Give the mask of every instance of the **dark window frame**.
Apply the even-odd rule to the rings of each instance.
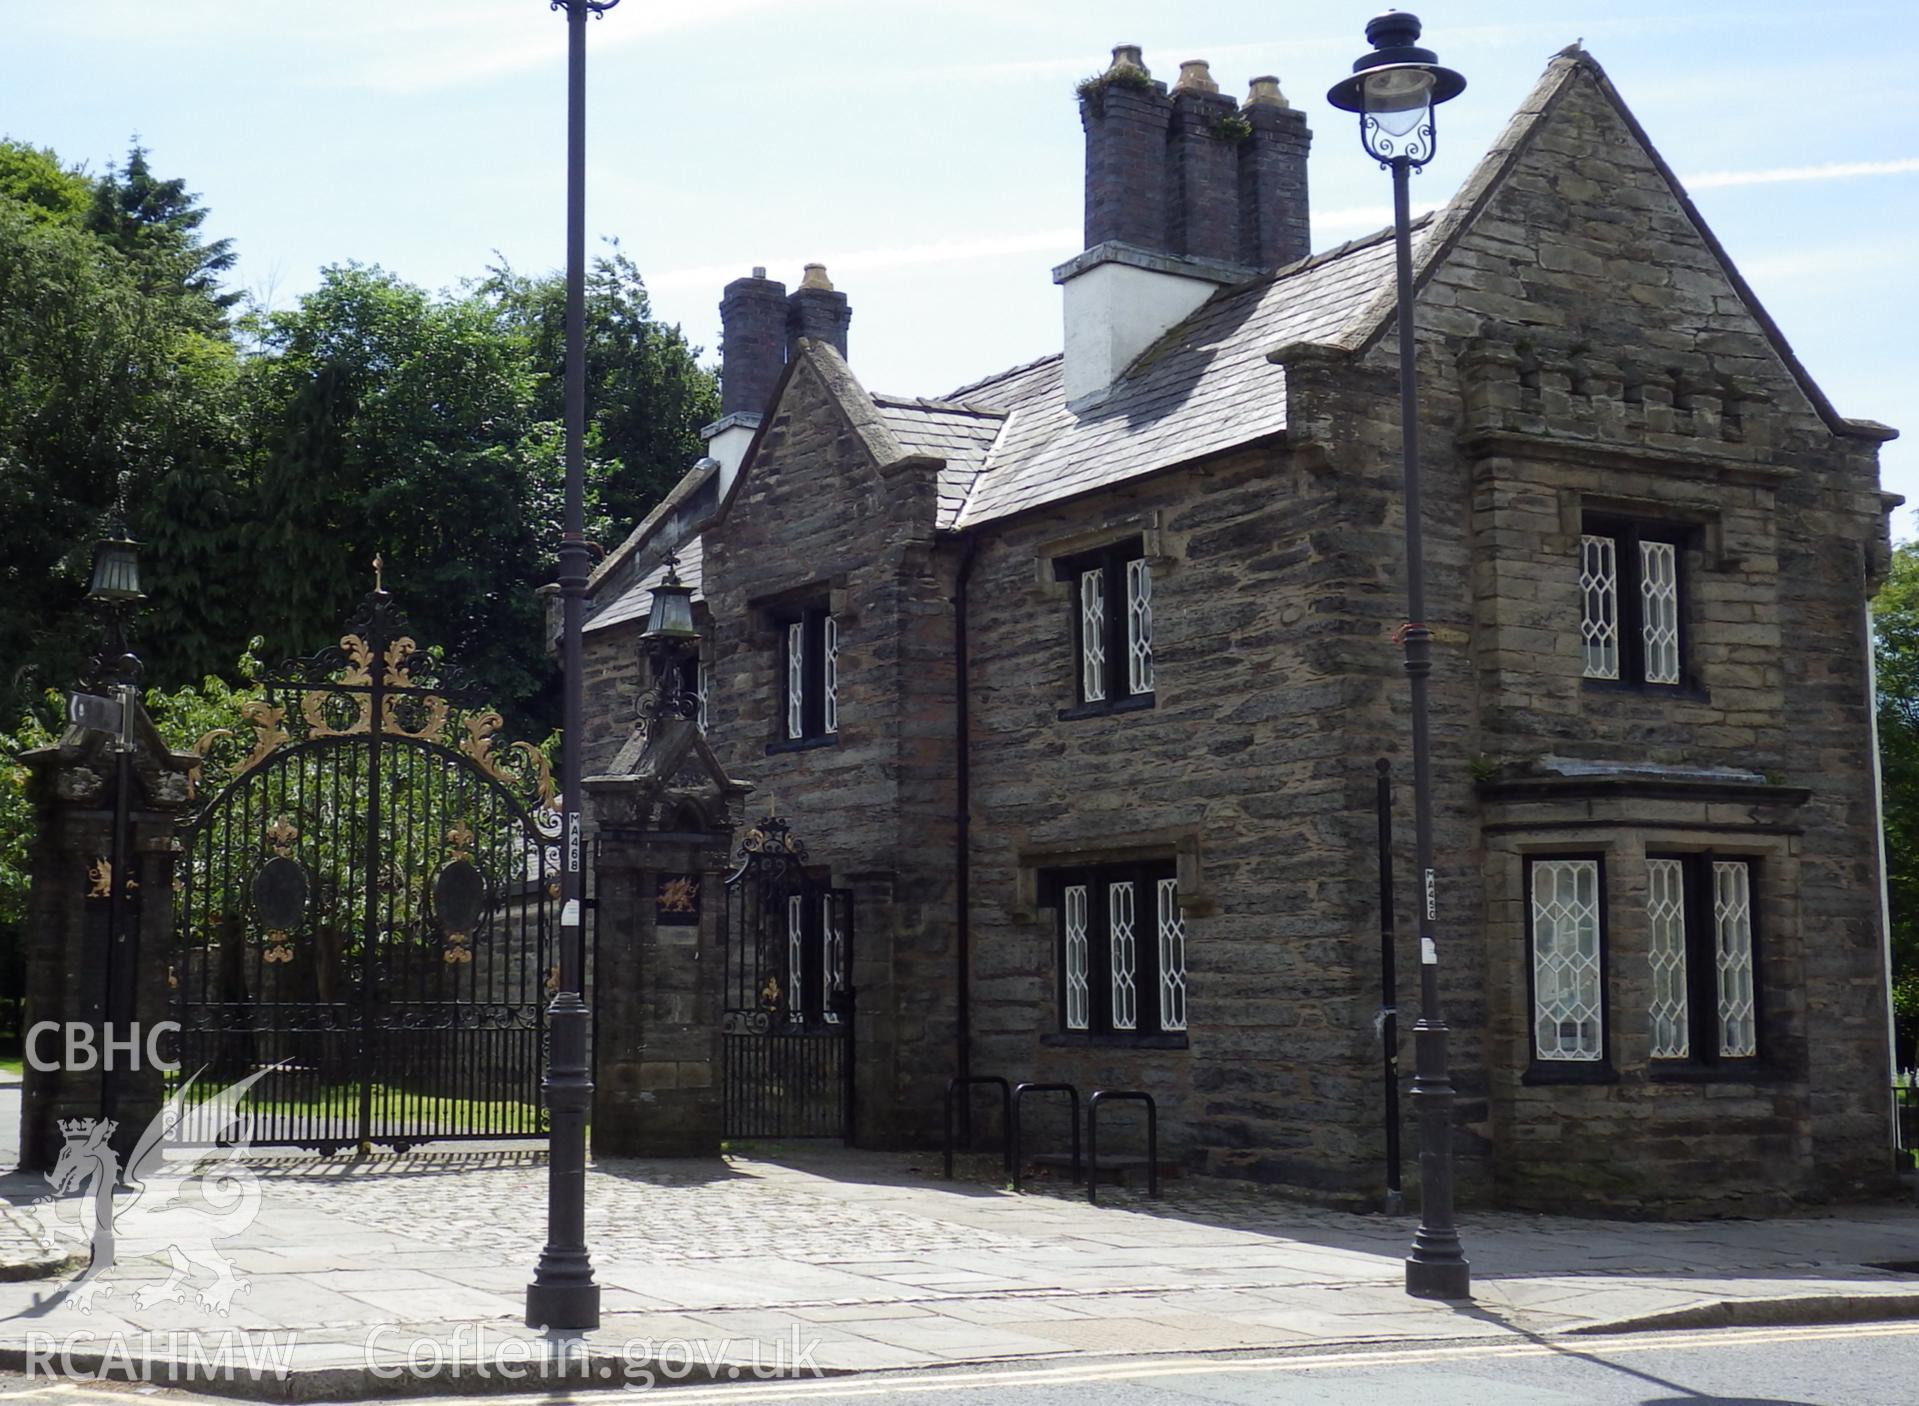
[[[1526,1085],[1560,1083],[1614,1083],[1619,1078],[1613,1058],[1613,1004],[1611,988],[1611,948],[1606,855],[1601,851],[1584,851],[1571,853],[1543,853],[1523,857],[1522,878],[1525,916],[1522,953],[1526,976],[1526,1019],[1524,1028],[1528,1059],[1522,1082]],[[1600,1059],[1588,1061],[1544,1058],[1538,1054],[1537,1025],[1538,1007],[1535,962],[1536,939],[1532,873],[1536,863],[1587,861],[1594,862],[1599,931]]]
[[[1617,690],[1674,695],[1698,695],[1701,691],[1693,666],[1689,614],[1691,572],[1688,557],[1699,532],[1694,524],[1609,513],[1586,513],[1581,520],[1581,536],[1610,537],[1614,543],[1617,638],[1620,676],[1614,679],[1582,677],[1583,686],[1599,691]],[[1675,548],[1675,587],[1679,680],[1670,683],[1650,682],[1645,677],[1644,604],[1639,544],[1647,541],[1667,543]]]
[[[1654,1077],[1756,1073],[1768,1067],[1768,1053],[1760,898],[1763,870],[1760,858],[1752,854],[1709,850],[1701,851],[1648,851],[1646,859],[1681,861],[1684,892],[1688,1053],[1685,1057],[1652,1057],[1649,1061]],[[1716,862],[1742,863],[1747,869],[1753,991],[1754,1053],[1743,1057],[1720,1054],[1721,1030],[1718,1003],[1718,968],[1713,867]]]
[[[1073,705],[1058,712],[1062,720],[1149,709],[1156,705],[1156,691],[1130,692],[1128,570],[1130,562],[1146,559],[1143,536],[1131,536],[1088,551],[1054,559],[1054,579],[1067,583],[1072,655]],[[1084,571],[1101,568],[1104,612],[1103,661],[1105,699],[1088,700],[1085,695],[1085,652],[1084,621],[1080,593],[1080,579]]]
[[[769,621],[775,632],[777,668],[774,696],[773,737],[766,750],[772,753],[835,745],[840,737],[837,725],[830,732],[825,725],[826,620],[834,614],[826,600],[816,600],[769,613]],[[803,626],[802,693],[801,732],[796,736],[787,734],[788,690],[791,666],[789,632],[794,623]]]
[[[1054,909],[1054,1019],[1052,1032],[1042,1036],[1042,1043],[1052,1045],[1080,1044],[1161,1048],[1186,1048],[1191,1027],[1189,1013],[1187,1030],[1167,1031],[1160,1026],[1160,965],[1158,919],[1158,882],[1177,878],[1176,861],[1168,859],[1077,865],[1041,871],[1042,901]],[[1136,1028],[1128,1030],[1113,1025],[1110,903],[1110,885],[1129,882],[1133,884],[1134,916]],[[1088,1027],[1082,1031],[1068,1027],[1065,889],[1078,883],[1088,887]]]

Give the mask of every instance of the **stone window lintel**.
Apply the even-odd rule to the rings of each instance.
[[[1023,847],[1018,853],[1012,918],[1021,924],[1039,921],[1038,879],[1042,870],[1164,860],[1169,849],[1173,852],[1180,910],[1186,916],[1204,916],[1214,911],[1216,900],[1204,877],[1199,832],[1191,827],[1173,827],[1134,832],[1081,842]]]

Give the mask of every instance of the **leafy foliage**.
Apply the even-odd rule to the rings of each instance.
[[[182,300],[187,317],[204,333],[224,334],[229,311],[241,296],[221,289],[221,280],[238,260],[230,239],[207,242],[200,233],[208,214],[180,178],[161,180],[152,173],[147,150],[134,139],[124,167],[112,167],[94,187],[85,225],[101,242],[123,256],[136,271],[143,293]]]
[[[1894,963],[1894,1001],[1906,1063],[1919,1062],[1914,1046],[1919,1039],[1919,544],[1907,543],[1895,549],[1891,571],[1873,606],[1878,695],[1876,701],[1881,758],[1887,871]]]
[[[715,379],[697,365],[697,349],[688,344],[679,329],[653,320],[650,297],[636,267],[614,242],[609,253],[593,261],[586,278],[586,336],[589,491],[613,531],[622,533],[649,511],[704,452],[697,429],[719,417],[719,399]],[[564,278],[557,274],[529,278],[500,263],[478,289],[496,307],[503,326],[523,339],[532,365],[543,371],[536,389],[535,412],[540,420],[557,424],[564,421]]]

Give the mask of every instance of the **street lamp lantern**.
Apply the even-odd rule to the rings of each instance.
[[[1439,64],[1435,52],[1418,46],[1422,25],[1414,14],[1390,10],[1368,23],[1365,34],[1374,49],[1354,62],[1352,76],[1333,86],[1327,97],[1334,107],[1360,115],[1362,143],[1369,154],[1386,165],[1403,159],[1416,169],[1431,159],[1435,145],[1434,107],[1459,95],[1467,85],[1462,75]]]
[[[650,647],[683,645],[697,640],[700,634],[694,624],[691,598],[694,590],[678,577],[676,555],[668,553],[666,577],[654,588],[651,596],[647,628],[641,640]]]
[[[115,523],[94,547],[87,598],[98,605],[130,605],[145,599],[140,580],[138,550],[139,544],[129,536],[124,526]]]
[[[1400,633],[1410,690],[1421,1006],[1414,1028],[1415,1072],[1411,1094],[1420,1129],[1420,1223],[1406,1261],[1406,1290],[1413,1296],[1440,1300],[1470,1297],[1470,1269],[1454,1223],[1453,1090],[1448,1069],[1448,1033],[1440,1008],[1436,873],[1433,852],[1428,692],[1433,636],[1425,621],[1422,490],[1419,455],[1409,177],[1431,159],[1436,148],[1434,107],[1458,95],[1466,86],[1462,76],[1439,65],[1433,51],[1418,47],[1421,24],[1412,14],[1390,11],[1371,20],[1365,33],[1374,50],[1356,62],[1352,76],[1331,87],[1327,100],[1339,109],[1359,114],[1362,148],[1392,172],[1397,282],[1397,344],[1402,437],[1402,481],[1408,621]]]

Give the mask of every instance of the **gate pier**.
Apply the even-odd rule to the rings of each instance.
[[[628,741],[609,773],[583,781],[598,828],[594,861],[595,1101],[591,1128],[595,1156],[716,1156],[722,1143],[720,1008],[723,960],[724,881],[749,785],[729,779],[693,722],[669,717]]]
[[[48,1171],[61,1150],[60,1121],[111,1116],[119,1124],[112,1142],[124,1156],[162,1106],[162,1072],[148,1061],[147,1035],[169,1015],[166,978],[173,914],[174,833],[178,815],[192,803],[191,774],[201,758],[170,751],[136,703],[128,799],[127,874],[113,873],[116,762],[108,736],[71,727],[56,744],[23,753],[36,812],[27,934],[27,1001],[24,1028],[48,1023],[59,1028],[41,1039],[39,1054],[56,1068],[39,1068],[30,1058],[24,1071],[21,1119],[21,1167]],[[67,1058],[63,1029],[87,1027],[104,1039],[103,1025],[122,1041],[138,1032],[140,1047],[134,1068],[124,1047],[115,1051],[112,1073]],[[110,913],[115,885],[120,889],[121,912],[116,931]]]

